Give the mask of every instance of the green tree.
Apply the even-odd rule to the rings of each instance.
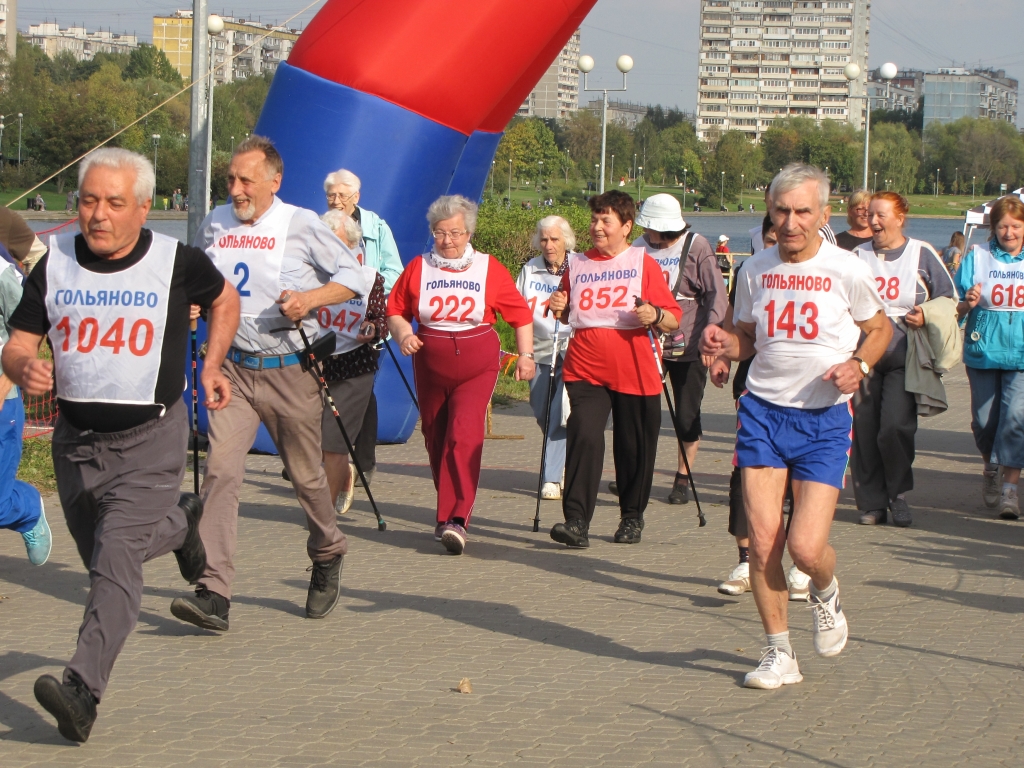
[[[658,135],[659,152],[654,159],[648,154],[648,161],[645,167],[645,176],[650,179],[653,175],[647,170],[654,160],[655,167],[660,166],[670,179],[682,181],[684,168],[687,170],[686,177],[689,184],[698,184],[703,176],[700,160],[704,153],[704,148],[698,139],[692,125],[687,122],[681,122],[667,128]]]
[[[871,168],[881,179],[891,181],[889,188],[904,194],[911,194],[914,190],[920,164],[920,138],[915,134],[910,132],[904,123],[891,122],[873,125],[871,135]]]
[[[150,77],[154,77],[165,82],[181,87],[183,83],[182,77],[170,63],[163,51],[150,44],[143,43],[130,53],[128,64],[123,73],[125,79],[135,80]]]

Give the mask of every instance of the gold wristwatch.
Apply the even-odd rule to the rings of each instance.
[[[858,357],[854,356],[851,359],[857,362],[860,370],[863,376],[866,377],[870,374],[870,368],[867,363]]]

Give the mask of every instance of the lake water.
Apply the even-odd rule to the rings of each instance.
[[[735,253],[746,254],[750,252],[751,242],[748,231],[762,222],[763,215],[738,214],[692,215],[687,220],[694,230],[706,237],[715,246],[719,235],[724,234],[730,238],[730,249]],[[948,243],[952,232],[962,230],[962,219],[911,218],[907,222],[905,231],[908,236],[928,242],[940,252]],[[149,229],[184,241],[187,231],[187,222],[183,220],[157,220],[149,223]],[[36,232],[54,228],[56,221],[28,221],[29,225]],[[832,222],[837,232],[846,230],[845,217],[835,217]]]

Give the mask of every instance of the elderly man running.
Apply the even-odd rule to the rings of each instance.
[[[53,459],[58,490],[66,521],[90,576],[91,587],[75,654],[64,671],[63,682],[45,674],[35,682],[35,697],[56,719],[62,736],[83,743],[89,735],[114,662],[136,622],[141,605],[144,562],[174,550],[182,577],[193,584],[202,575],[206,558],[197,528],[203,510],[195,494],[179,494],[187,457],[188,413],[182,398],[191,303],[209,309],[209,347],[203,381],[211,414],[228,405],[232,392],[219,368],[239,320],[239,297],[203,252],[143,228],[151,203],[155,170],[146,158],[123,149],[105,148],[88,155],[79,166],[79,234],[51,236],[48,253],[29,276],[20,304],[11,318],[12,334],[2,353],[3,371],[29,394],[40,395],[56,387],[59,414],[53,437]],[[36,358],[44,335],[48,335],[54,363]]]
[[[234,283],[240,295],[242,318],[223,367],[234,395],[226,409],[209,414],[209,458],[201,494],[206,511],[200,529],[207,554],[207,566],[193,596],[173,600],[170,611],[178,618],[208,629],[227,631],[237,534],[239,491],[244,475],[246,457],[262,420],[282,457],[308,522],[307,554],[313,562],[306,606],[307,618],[324,618],[337,604],[347,539],[339,529],[321,458],[321,399],[316,380],[299,365],[304,345],[295,323],[302,321],[307,337],[314,340],[320,331],[314,312],[322,306],[340,304],[367,293],[372,286],[364,275],[354,253],[311,211],[287,204],[276,197],[283,176],[283,161],[270,140],[253,135],[236,147],[228,169],[228,192],[231,204],[216,208],[203,222],[194,244],[206,250],[225,277]]]
[[[818,168],[793,163],[778,174],[771,186],[771,215],[779,244],[748,259],[738,279],[735,306],[735,334],[709,325],[701,338],[701,353],[741,360],[757,353],[747,375],[747,391],[739,399],[735,463],[740,467],[750,535],[750,574],[752,591],[767,635],[767,646],[757,668],[745,676],[745,687],[771,689],[803,680],[790,642],[787,621],[787,587],[781,561],[787,538],[781,510],[788,471],[791,475],[795,505],[788,537],[790,555],[800,570],[810,575],[815,652],[827,657],[839,654],[847,642],[848,628],[834,573],[837,556],[827,540],[839,493],[844,484],[851,442],[852,413],[847,402],[885,350],[892,333],[870,271],[857,257],[824,241],[819,232],[827,212],[829,180]]]

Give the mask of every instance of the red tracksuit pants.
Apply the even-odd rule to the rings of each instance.
[[[498,375],[500,346],[499,337],[491,326],[458,332],[444,332],[421,327],[417,333],[424,345],[414,356],[414,370],[420,407],[421,426],[437,496],[437,524],[460,518],[468,526],[478,488],[485,430],[486,412]]]

